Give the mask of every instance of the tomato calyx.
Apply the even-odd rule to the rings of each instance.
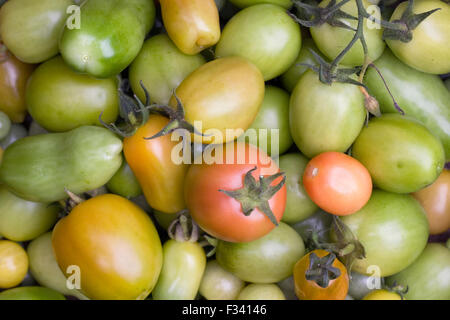
[[[398,283],[396,282],[398,281],[394,281],[391,286],[385,285],[384,284],[383,289],[388,290],[386,291],[392,292],[400,296],[402,301],[405,299],[404,296],[409,291],[409,287],[407,286],[402,285]]]
[[[402,42],[407,43],[411,41],[413,37],[412,31],[424,20],[429,16],[441,8],[438,8],[421,13],[417,14],[413,14],[413,10],[414,0],[409,0],[407,6],[400,19],[395,20],[391,22],[396,24],[400,27],[398,29],[394,29],[386,28],[383,32],[383,39],[398,40]]]
[[[178,218],[173,221],[170,225],[168,229],[168,234],[170,238],[179,242],[197,242],[199,235],[199,227],[195,222],[188,214],[188,210],[183,210],[178,213]]]
[[[271,209],[268,201],[282,188],[286,181],[286,177],[284,173],[280,172],[270,176],[264,177],[265,176],[260,176],[258,181],[254,178],[252,174],[257,168],[256,166],[247,172],[244,179],[244,184],[242,188],[237,190],[224,190],[220,189],[218,190],[235,199],[241,203],[243,214],[248,217],[256,208],[263,212],[275,226],[278,226],[278,222]],[[270,184],[283,175],[283,180],[274,186]]]
[[[329,282],[338,278],[341,274],[340,270],[332,265],[336,259],[336,255],[331,252],[327,255],[321,258],[317,256],[313,251],[309,257],[309,266],[305,274],[305,278],[309,281],[314,281],[318,285],[323,288],[327,288],[329,286]]]

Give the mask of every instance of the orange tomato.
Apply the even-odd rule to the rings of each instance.
[[[349,277],[345,267],[334,255],[327,251],[319,249],[311,252],[304,256],[295,264],[293,272],[295,287],[295,293],[300,300],[344,300],[348,292],[349,284]],[[316,271],[320,280],[308,280],[310,273],[315,275]],[[328,281],[322,281],[322,277],[328,272]],[[315,262],[310,266],[312,258]]]
[[[340,216],[348,215],[354,213],[363,207],[369,201],[372,191],[372,182],[371,177],[367,169],[357,160],[343,153],[337,152],[325,152],[311,159],[304,172],[303,181],[304,187],[312,201],[325,211]]]
[[[194,55],[205,49],[214,45],[219,41],[221,33],[218,10],[214,0],[160,0],[163,22],[169,36],[178,48],[184,53]]]
[[[126,160],[137,179],[148,203],[152,208],[165,213],[175,213],[185,209],[184,194],[184,178],[190,165],[184,163],[178,164],[173,161],[172,156],[172,151],[180,142],[171,141],[171,134],[149,140],[143,139],[153,136],[166,126],[169,122],[168,118],[158,115],[152,114],[146,124],[139,128],[133,136],[124,139],[123,146],[124,153]]]
[[[444,170],[433,184],[423,189],[412,194],[419,202],[425,210],[429,224],[430,234],[436,235],[444,232],[450,228],[450,170]]]

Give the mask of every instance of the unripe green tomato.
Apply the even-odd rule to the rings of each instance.
[[[273,4],[278,5],[287,9],[289,9],[292,5],[292,1],[290,0],[230,0],[231,3],[236,6],[240,8],[243,8],[259,4],[265,4],[263,3],[269,4]]]
[[[6,290],[0,293],[0,300],[66,300],[66,298],[60,293],[54,290],[48,288],[35,286],[29,287],[17,287],[12,289]]]
[[[237,300],[286,300],[285,296],[279,287],[275,284],[248,284],[239,294]]]
[[[207,263],[205,271],[200,285],[199,292],[202,296],[208,300],[234,300],[238,297],[239,293],[244,287],[245,283],[240,279],[220,266],[220,264],[216,260],[212,260]]]
[[[113,193],[120,195],[128,199],[136,197],[142,194],[141,188],[134,174],[128,164],[124,160],[122,165],[116,173],[106,185],[108,189]]]

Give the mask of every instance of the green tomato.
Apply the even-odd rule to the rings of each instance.
[[[107,183],[120,167],[122,163],[122,141],[111,132],[104,128],[93,126],[83,126],[65,133],[56,133],[40,135],[23,138],[7,148],[4,153],[2,162],[0,166],[0,181],[6,185],[10,191],[22,198],[31,201],[49,203],[67,198],[66,189],[76,193],[81,193],[98,188]]]
[[[122,196],[128,199],[136,197],[142,194],[142,190],[134,174],[128,164],[124,160],[122,165],[113,177],[109,181],[106,186],[111,192]]]
[[[30,286],[26,287],[18,287],[0,292],[0,300],[66,300],[66,298],[60,293],[54,290],[48,288],[35,286]]]
[[[406,268],[419,256],[426,245],[428,238],[428,224],[424,210],[412,196],[396,194],[378,190],[374,190],[368,203],[359,211],[351,215],[341,217],[341,221],[346,224],[365,248],[366,257],[355,261],[352,270],[370,276],[373,272],[372,268],[377,268],[381,277],[389,276],[399,272]]]
[[[416,14],[425,12],[439,8],[439,10],[433,13],[420,23],[412,32],[412,38],[410,42],[405,42],[398,40],[386,39],[386,43],[399,59],[408,65],[420,71],[431,74],[444,74],[450,72],[450,5],[444,1],[436,0],[415,0],[413,7],[412,12]],[[407,6],[407,2],[405,1],[397,6],[391,17],[390,22],[400,19]]]
[[[435,181],[443,169],[445,161],[444,149],[440,141],[424,126],[419,122],[409,117],[396,114],[385,114],[380,117],[372,119],[356,140],[352,149],[352,156],[361,162],[368,170],[375,185],[384,190],[399,193],[409,193],[417,191],[427,186]]]
[[[14,143],[14,142],[23,138],[27,136],[28,134],[26,129],[23,125],[19,124],[12,124],[9,132],[7,136],[1,140],[0,141],[0,147],[4,150],[10,145]]]
[[[275,284],[248,284],[239,294],[236,300],[286,300],[284,294],[280,288]]]
[[[439,76],[422,73],[404,64],[393,55],[391,51],[387,49],[381,57],[375,62],[396,101],[406,114],[420,121],[435,135],[440,139],[444,146],[446,154],[447,161],[450,161],[450,93],[443,84]],[[397,113],[390,95],[386,88],[382,79],[374,68],[369,68],[365,77],[365,83],[371,92],[379,102],[382,113]]]
[[[314,71],[310,70],[302,75],[292,93],[290,103],[290,125],[291,133],[295,143],[299,149],[306,157],[311,158],[321,153],[329,151],[345,152],[352,144],[358,136],[364,124],[366,113],[364,106],[364,97],[358,87],[352,84],[334,83],[330,86],[320,82],[318,75]]]
[[[61,54],[68,65],[78,72],[86,73],[99,78],[107,78],[117,75],[127,67],[137,56],[143,44],[146,35],[153,26],[155,18],[155,9],[154,2],[150,0],[90,0],[82,3],[80,21],[82,27],[69,29],[66,25],[60,41],[59,46]]]
[[[246,58],[258,67],[262,73],[265,80],[270,80],[282,74],[290,67],[297,57],[301,47],[301,35],[299,25],[287,14],[285,9],[276,5],[266,4],[262,4],[249,7],[237,13],[225,26],[215,51],[216,57],[234,56],[236,55]]]
[[[352,271],[349,283],[349,288],[348,292],[351,297],[357,300],[362,300],[368,293],[372,291],[371,287],[373,278],[371,276],[365,275]],[[380,286],[381,284],[381,277],[380,279]],[[377,289],[381,289],[381,287]]]
[[[281,78],[284,88],[290,92],[292,92],[301,76],[309,69],[309,67],[301,64],[317,65],[317,62],[310,50],[312,50],[321,56],[322,56],[311,38],[305,38],[302,43],[301,49],[297,58],[291,66],[286,72],[282,74]]]
[[[201,54],[189,55],[182,53],[174,44],[166,34],[159,34],[148,39],[144,44],[139,54],[130,66],[129,73],[130,83],[134,93],[138,96],[141,101],[145,102],[145,95],[140,83],[141,80],[149,93],[150,98],[153,103],[167,105],[169,102],[174,90],[189,74],[206,62]]]
[[[62,29],[66,21],[67,16],[66,13],[67,8],[75,3],[71,0],[8,0],[2,7],[0,11],[0,34],[3,42],[16,57],[26,63],[40,63],[54,56],[58,53],[58,40]]]
[[[264,99],[255,119],[246,132],[247,136],[250,138],[249,142],[253,143],[268,154],[274,157],[287,151],[293,143],[289,127],[289,94],[279,88],[272,86],[265,86],[265,92]]]
[[[355,31],[332,25],[325,23],[318,26],[310,28],[311,35],[316,45],[325,56],[331,60],[335,59],[354,37]],[[382,38],[383,30],[377,24],[364,20],[363,31],[368,50],[369,59],[373,61],[377,59],[383,52],[385,44]],[[340,64],[348,66],[354,66],[363,65],[364,61],[364,51],[361,43],[358,40],[349,51],[344,56]],[[349,1],[339,9],[355,17],[358,16],[356,1]],[[339,19],[344,23],[356,29],[358,21],[347,19]],[[318,6],[323,7],[328,5],[331,0],[323,0]],[[372,4],[368,0],[363,0],[363,4],[366,9]],[[337,3],[341,2],[342,0],[337,1]]]
[[[205,271],[200,285],[199,292],[202,296],[208,300],[236,300],[238,296],[240,291],[244,288],[245,283],[240,279],[220,266],[220,264],[216,260],[212,260],[207,263]]]
[[[429,243],[421,254],[410,266],[398,273],[386,279],[387,284],[391,285],[395,282],[408,287],[408,291],[405,295],[406,300],[450,300],[450,249],[439,243]]]
[[[318,208],[316,204],[310,199],[305,190],[302,183],[303,177],[303,173],[309,160],[300,153],[290,153],[280,156],[279,163],[280,170],[285,173],[286,177],[287,198],[285,211],[281,220],[290,224],[294,224],[307,218],[316,212]]]
[[[4,112],[0,111],[0,140],[4,139],[9,133],[11,129],[11,122],[9,118]]]
[[[0,185],[0,233],[6,238],[18,242],[31,240],[37,237],[51,228],[56,221],[60,208],[56,205],[51,205],[43,203],[32,202],[19,198],[9,191],[4,185]]]
[[[292,226],[302,238],[306,244],[314,237],[317,237],[317,240],[321,243],[326,243],[330,242],[329,231],[331,227],[333,219],[333,216],[325,211],[320,210],[315,213],[306,219],[292,225]]]
[[[83,125],[101,125],[99,120],[100,114],[104,122],[111,123],[116,120],[119,112],[118,81],[114,78],[104,79],[96,79],[90,76],[76,73],[65,64],[62,58],[58,56],[40,65],[34,72],[29,80],[26,93],[26,102],[29,113],[45,130],[56,132],[62,132],[71,130]]]
[[[292,1],[290,0],[230,0],[231,3],[236,6],[240,8],[243,8],[259,4],[271,4],[278,5],[285,8],[285,9],[289,9],[292,5]]]
[[[205,269],[206,265],[206,256],[202,247],[197,242],[181,242],[171,239],[166,242],[163,246],[163,266],[157,283],[152,292],[152,296],[154,300],[194,300],[198,292]]]
[[[67,280],[58,265],[53,251],[51,237],[51,232],[48,232],[33,240],[27,247],[27,252],[29,259],[29,265],[30,271],[34,279],[42,286],[47,287],[67,296],[72,296],[82,300],[86,300],[89,298],[86,297],[76,289],[69,289],[67,285]]]
[[[268,234],[263,237],[253,241],[244,243],[235,243],[219,241],[216,250],[216,258],[221,266],[244,281],[256,283],[274,283],[282,280],[292,275],[294,264],[305,254],[305,249],[303,241],[299,235],[289,226],[282,222]]]

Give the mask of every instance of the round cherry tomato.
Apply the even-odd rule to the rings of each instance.
[[[373,274],[373,268],[377,268],[379,276],[384,277],[397,273],[409,266],[421,253],[427,243],[428,235],[428,225],[424,211],[420,205],[412,196],[396,194],[378,190],[374,190],[368,203],[356,213],[340,218],[343,223],[347,225],[365,249],[365,258],[356,260],[351,270],[368,275]]]
[[[118,115],[119,100],[118,95],[118,84],[116,78],[102,79],[96,79],[89,76],[76,73],[65,64],[62,58],[58,56],[40,65],[32,75],[27,85],[26,98],[27,108],[34,120],[47,130],[57,132],[69,131],[83,125],[100,125],[99,119],[100,115],[106,123],[114,122]]]
[[[334,82],[331,86],[321,83],[318,76],[313,70],[309,70],[303,74],[292,92],[290,103],[290,114],[289,118],[292,137],[299,150],[306,156],[311,158],[323,152],[330,151],[345,152],[352,144],[358,136],[364,124],[366,116],[366,111],[364,107],[364,98],[358,87],[354,85]]]
[[[68,7],[75,3],[71,0],[44,0],[40,1],[28,0],[9,0],[1,7],[0,14],[0,33],[2,40],[11,52],[20,60],[27,63],[40,63],[52,57],[58,53],[58,41],[67,17],[66,12]]]
[[[57,262],[66,276],[70,276],[72,271],[68,266],[78,266],[80,274],[80,281],[82,293],[92,299],[144,299],[150,294],[156,283],[162,267],[162,246],[156,229],[148,215],[140,208],[128,200],[116,195],[106,194],[89,199],[76,206],[69,215],[58,222],[53,230],[52,243]]]
[[[336,26],[332,26],[326,22],[318,26],[310,28],[311,35],[315,43],[322,53],[331,60],[335,59],[354,37],[355,31]],[[377,24],[373,22],[371,26],[365,21],[363,25],[363,32],[367,45],[369,58],[373,61],[377,59],[383,52],[385,45],[382,37],[383,29]],[[339,63],[343,65],[350,66],[364,65],[364,53],[362,45],[359,40],[345,55]],[[356,1],[349,1],[339,8],[343,11],[357,18],[358,14]],[[356,29],[358,21],[356,20],[340,18],[342,22]],[[323,8],[328,5],[331,0],[324,0],[318,5]],[[366,9],[372,4],[367,0],[363,0],[363,4]],[[342,0],[337,1],[337,3],[341,2]]]
[[[376,290],[372,291],[365,296],[362,300],[403,300],[401,296],[397,293],[388,291],[389,290],[382,289],[378,289],[380,290]]]
[[[382,278],[379,278],[379,283],[372,283],[374,277],[365,275],[352,271],[350,274],[349,289],[348,294],[353,298],[357,300],[363,299],[367,294],[373,290],[372,285],[378,285],[381,287]]]
[[[16,286],[20,284],[24,279],[27,273],[28,269],[28,257],[25,251],[18,243],[6,240],[0,240],[0,289],[11,288]]]
[[[279,287],[275,284],[250,284],[243,288],[239,295],[238,294],[237,300],[287,300],[284,294]]]
[[[205,63],[205,60],[201,54],[191,55],[184,54],[176,47],[167,35],[163,34],[159,34],[148,39],[144,44],[139,54],[130,66],[129,73],[130,83],[134,93],[136,93],[141,101],[145,101],[145,95],[140,83],[141,80],[144,86],[148,92],[153,103],[162,104],[168,104],[173,92],[184,79],[192,72]]]
[[[450,170],[444,170],[435,182],[429,186],[412,194],[420,203],[425,210],[429,222],[430,234],[434,235],[442,233],[449,229],[450,229]]]
[[[43,287],[31,286],[26,286],[24,287],[20,287],[7,290],[0,293],[0,300],[66,300],[66,298],[60,293],[54,290],[47,288]]]
[[[199,292],[202,296],[208,300],[236,300],[236,299],[244,286],[244,282],[236,276],[221,267],[219,263],[215,260],[212,260],[207,263],[205,271],[200,285]]]
[[[299,26],[286,12],[285,8],[270,4],[261,4],[246,8],[236,14],[224,27],[221,38],[216,47],[216,57],[235,56],[240,56],[246,58],[256,65],[262,73],[265,80],[270,80],[282,74],[292,65],[299,53],[301,46],[301,35]]]
[[[185,178],[185,199],[187,207],[192,217],[204,231],[213,236],[226,241],[235,242],[248,242],[259,238],[270,232],[276,226],[260,206],[267,206],[277,221],[281,220],[285,208],[286,198],[286,189],[284,185],[269,199],[261,199],[266,191],[256,192],[255,187],[247,182],[246,176],[250,175],[261,183],[261,175],[266,178],[279,172],[278,168],[273,160],[257,147],[241,142],[215,148],[215,159],[220,159],[222,163],[207,164],[208,159],[203,160],[201,164],[192,164]],[[253,203],[250,213],[244,214],[243,204],[226,192],[244,192],[251,190],[253,195],[241,201],[249,201]],[[269,191],[282,181],[280,176],[263,189]],[[229,159],[228,152],[233,158]]]
[[[357,160],[343,153],[335,152],[325,152],[311,159],[305,169],[303,176],[303,183],[306,191],[311,199],[321,208],[327,212],[340,216],[347,215],[354,213],[363,207],[370,198],[372,191],[372,181],[369,173],[365,167]]]
[[[216,258],[221,266],[238,277],[243,281],[257,283],[274,283],[282,280],[292,275],[292,271],[295,264],[305,253],[305,249],[303,241],[299,235],[290,227],[281,221],[280,225],[263,237],[253,241],[244,243],[235,243],[219,241],[216,251]]]
[[[376,186],[384,190],[399,193],[408,193],[417,191],[434,182],[442,171],[445,163],[444,149],[441,142],[421,123],[409,117],[396,114],[385,114],[380,117],[370,119],[368,126],[364,128],[352,147],[352,156],[361,162],[368,170]]]
[[[250,139],[249,143],[254,143],[255,139],[258,142],[255,144],[269,155],[275,157],[287,151],[293,143],[289,127],[289,94],[283,90],[273,86],[265,86],[265,92],[264,99],[257,115],[255,119],[246,132]]]
[[[349,279],[347,271],[344,265],[337,259],[335,255],[327,251],[319,249],[312,251],[300,259],[295,265],[293,271],[295,286],[295,290],[297,297],[301,300],[344,300],[347,294],[349,285]]]
[[[415,0],[412,11],[415,14],[423,13],[438,8],[440,9],[429,16],[418,25],[412,32],[412,40],[408,42],[404,42],[399,40],[387,39],[386,42],[396,56],[405,63],[412,67],[425,73],[438,74],[450,73],[450,43],[448,40],[450,37],[450,25],[448,22],[450,19],[450,5],[445,2],[437,0]],[[390,19],[392,21],[399,19],[407,7],[407,0],[397,6]]]

